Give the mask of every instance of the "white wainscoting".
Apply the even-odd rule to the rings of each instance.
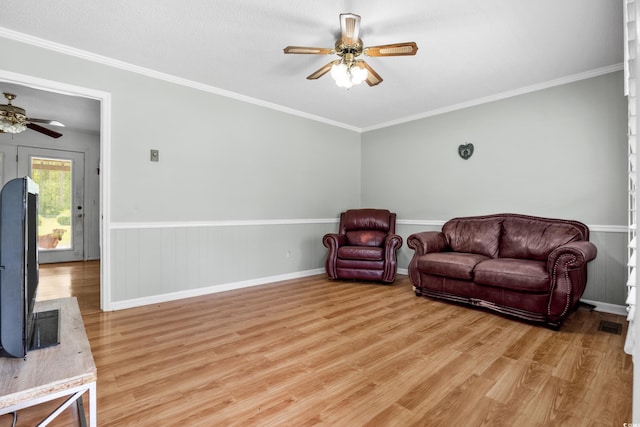
[[[115,310],[242,288],[324,273],[326,250],[321,241],[324,234],[337,231],[338,219],[188,222],[172,223],[114,223],[111,228],[111,300],[106,310]],[[626,226],[591,226],[591,240],[598,248],[598,256],[589,266],[589,282],[583,298],[586,302],[596,305],[598,310],[623,314],[626,295]],[[397,231],[404,239],[398,258],[399,273],[405,274],[413,252],[406,244],[406,237],[415,232],[440,230],[445,221],[398,220]]]
[[[336,231],[337,219],[326,220],[229,221],[190,223],[117,224],[111,227],[111,281],[112,285],[109,309],[113,310],[267,283],[314,274],[322,273],[326,251],[320,238],[326,233]]]

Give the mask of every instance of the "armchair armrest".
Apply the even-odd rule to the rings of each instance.
[[[391,250],[394,253],[402,246],[403,240],[401,236],[394,234],[388,234],[385,239],[384,245],[386,254],[391,254]]]
[[[438,231],[427,231],[423,232],[415,233],[409,236],[407,240],[407,245],[415,251],[414,257],[433,252],[440,252],[447,248],[448,244],[443,233]]]
[[[346,236],[343,234],[333,233],[329,233],[324,235],[322,240],[324,246],[328,248],[328,253],[325,264],[327,274],[330,279],[337,279],[337,265],[336,265],[338,250],[340,246],[344,246],[346,243]]]
[[[394,234],[388,234],[385,239],[384,246],[384,253],[385,265],[382,280],[389,283],[393,282],[397,268],[397,252],[402,245],[403,241],[401,236]]]
[[[328,233],[323,236],[323,245],[331,250],[333,247],[337,250],[340,246],[344,246],[346,243],[346,235],[342,234],[334,233]]]

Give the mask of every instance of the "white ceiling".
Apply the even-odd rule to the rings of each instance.
[[[616,69],[623,61],[623,0],[410,0],[392,2],[379,0],[325,1],[268,0],[113,0],[103,1],[69,0],[62,1],[4,0],[0,17],[0,27],[160,72],[274,105],[349,127],[364,130],[403,121],[528,88]],[[282,50],[286,45],[332,47],[339,33],[339,13],[352,12],[361,15],[361,36],[365,46],[411,41],[419,45],[418,55],[406,57],[363,58],[385,79],[379,86],[369,87],[365,84],[346,90],[337,87],[328,74],[316,81],[305,80],[307,76],[335,57],[315,55],[285,55]],[[58,105],[55,110],[25,105],[32,94],[16,90],[19,97],[15,104],[27,109],[28,115],[65,121],[65,111]]]

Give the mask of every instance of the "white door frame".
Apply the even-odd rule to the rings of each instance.
[[[55,92],[68,95],[85,97],[99,101],[101,106],[100,111],[100,217],[100,304],[102,311],[111,311],[110,254],[110,240],[111,222],[110,215],[111,197],[110,186],[111,164],[111,97],[110,93],[26,75],[0,70],[0,81],[20,85],[51,92]]]

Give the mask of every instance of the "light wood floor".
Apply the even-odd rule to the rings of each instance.
[[[98,308],[98,262],[41,266],[41,298],[77,295],[98,369],[98,422],[100,426],[437,426],[619,426],[631,421],[632,361],[622,350],[627,326],[623,317],[583,310],[575,311],[559,332],[522,323],[485,312],[415,297],[407,277],[401,276],[393,286],[331,281],[319,276],[103,314]],[[18,425],[29,426],[46,407],[20,411]],[[624,323],[622,335],[597,331],[600,320]],[[74,420],[71,409],[54,425],[65,426]]]

